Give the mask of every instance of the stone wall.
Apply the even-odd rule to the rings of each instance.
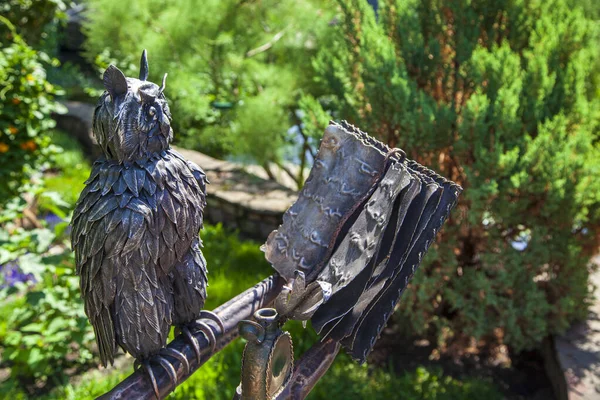
[[[264,241],[270,232],[278,227],[281,222],[283,214],[296,198],[296,192],[273,181],[263,179],[246,171],[243,165],[215,159],[204,154],[191,150],[176,148],[187,159],[194,162],[202,167],[206,173],[210,183],[207,188],[208,194],[207,220],[212,223],[220,223],[229,228],[238,229],[242,235],[259,240]]]
[[[250,172],[248,168],[241,164],[216,159],[199,152],[175,147],[177,151],[203,168],[210,182],[207,188],[207,201],[206,220],[212,224],[221,223],[228,228],[238,230],[242,236],[260,241],[264,241],[270,232],[278,227],[281,222],[283,214],[295,200],[298,195],[295,191],[276,182],[262,178]],[[58,128],[72,135],[79,141],[89,158],[94,159],[100,152],[91,134],[92,120],[94,106],[90,104],[70,101],[64,103],[68,110],[67,114],[55,116]]]

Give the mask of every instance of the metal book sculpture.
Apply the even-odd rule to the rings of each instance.
[[[244,321],[240,331],[250,341],[245,351],[255,358],[257,345],[267,355],[259,366],[246,367],[246,353],[238,396],[244,399],[303,398],[332,361],[341,345],[354,360],[364,362],[382,331],[402,293],[456,202],[462,189],[456,184],[407,158],[402,150],[389,148],[353,126],[343,122],[339,125],[332,122],[326,130],[313,168],[297,200],[284,215],[283,224],[271,233],[263,249],[268,260],[287,284],[274,302],[275,309],[259,311],[254,318],[259,322]],[[267,337],[286,338],[278,327],[286,319],[309,320],[323,339],[293,372],[291,367],[274,369],[275,365],[293,365],[293,357],[286,340],[266,341]]]
[[[241,383],[234,397],[244,399],[303,399],[329,367],[342,347],[357,361],[364,363],[408,283],[455,204],[462,188],[406,157],[402,150],[392,149],[346,122],[330,124],[325,133],[315,163],[297,201],[285,212],[282,225],[270,235],[262,249],[277,273],[210,312],[201,311],[206,297],[207,273],[198,232],[202,226],[207,179],[202,170],[171,149],[171,116],[164,95],[165,79],[161,87],[147,81],[148,65],[144,51],[139,79],[127,78],[113,65],[104,72],[105,91],[95,111],[93,131],[105,155],[94,166],[74,212],[72,238],[85,310],[95,331],[102,364],[111,364],[118,346],[135,357],[140,367],[101,399],[164,398],[200,367],[205,361],[239,335],[247,339],[243,359]],[[289,319],[309,321],[321,336],[321,340],[294,362],[291,336],[280,328]],[[182,333],[165,347],[171,325],[177,326]]]
[[[94,329],[101,360],[104,365],[112,364],[118,346],[135,357],[147,371],[158,397],[158,387],[149,363],[159,363],[176,383],[176,371],[165,356],[188,363],[180,352],[164,349],[171,326],[180,327],[200,358],[200,346],[191,331],[199,330],[210,336],[214,332],[204,323],[198,320],[206,298],[207,270],[198,232],[202,226],[207,179],[203,171],[169,147],[172,139],[171,116],[164,94],[166,73],[161,87],[148,81],[148,64],[145,50],[142,55],[139,79],[125,77],[119,69],[111,65],[104,74],[105,91],[96,107],[93,120],[93,133],[105,156],[93,163],[92,172],[80,197],[73,215],[72,243],[76,258],[76,266],[86,313]]]
[[[400,149],[391,149],[344,121],[340,125],[333,123],[327,128],[313,169],[297,201],[285,214],[283,225],[270,235],[264,248],[266,256],[278,273],[291,283],[299,277],[302,281],[295,293],[291,289],[291,295],[310,294],[309,298],[294,302],[278,303],[278,310],[283,317],[288,315],[295,319],[311,319],[313,327],[326,338],[330,337],[341,344],[354,359],[364,362],[402,293],[457,200],[462,188],[411,160]],[[301,290],[306,283],[311,290]]]

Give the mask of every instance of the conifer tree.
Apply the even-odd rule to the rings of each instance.
[[[365,0],[340,0],[334,31],[313,62],[316,77],[324,96],[303,98],[303,117],[307,125],[319,131],[326,120],[326,109],[335,118],[346,119],[391,145],[403,148],[409,156],[460,183],[465,189],[460,202],[400,303],[400,311],[417,333],[435,333],[440,344],[467,337],[483,338],[493,343],[505,344],[517,351],[535,346],[547,335],[563,331],[573,320],[586,317],[588,296],[588,266],[591,252],[597,251],[600,216],[600,149],[599,145],[600,99],[598,88],[598,24],[571,2],[560,0],[452,0],[410,0],[380,1],[376,16]]]

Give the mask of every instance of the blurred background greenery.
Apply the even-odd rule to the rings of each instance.
[[[101,92],[100,73],[112,62],[131,76],[137,76],[137,61],[143,47],[150,51],[150,79],[158,82],[166,71],[176,144],[216,157],[256,164],[272,175],[273,166],[280,166],[301,188],[328,120],[346,119],[387,143],[404,149],[411,157],[461,184],[466,191],[404,296],[375,357],[367,366],[357,366],[342,354],[312,393],[310,398],[457,399],[531,398],[530,393],[498,379],[496,372],[484,373],[453,369],[444,359],[517,371],[524,358],[531,358],[549,335],[562,333],[576,320],[585,318],[592,293],[588,281],[591,256],[597,253],[600,234],[600,76],[600,6],[592,0],[453,0],[449,1],[279,0],[134,0],[88,0],[71,3],[63,0],[4,0],[0,9],[0,398],[87,399],[104,393],[130,372],[130,358],[119,368],[99,371],[92,331],[83,312],[68,239],[68,225],[74,204],[89,172],[89,161],[71,134],[56,130],[52,114],[65,110],[58,100],[94,101]],[[207,309],[212,309],[271,273],[257,242],[242,240],[222,226],[207,226],[202,233],[211,276]],[[242,342],[237,341],[211,360],[170,397],[185,399],[230,399],[239,381]],[[317,339],[311,330],[289,325],[299,354]],[[427,342],[425,358],[412,357],[412,342]],[[81,44],[70,29],[75,16],[81,23]],[[64,47],[77,47],[75,57],[64,57]],[[426,360],[420,365],[402,365],[408,359]]]

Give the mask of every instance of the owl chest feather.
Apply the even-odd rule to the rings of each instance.
[[[85,238],[82,249],[76,253],[81,254],[78,265],[82,264],[86,258],[94,255],[96,251],[103,249],[105,257],[120,256],[126,262],[131,254],[141,254],[142,262],[157,264],[167,275],[174,264],[183,257],[201,228],[205,198],[203,183],[194,174],[193,166],[188,163],[175,152],[168,151],[152,159],[127,163],[119,163],[108,160],[102,160],[95,163],[86,187],[75,210],[73,240],[76,249],[81,238]]]

